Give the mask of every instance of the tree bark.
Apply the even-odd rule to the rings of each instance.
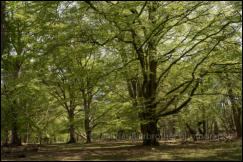
[[[141,124],[141,129],[143,136],[143,145],[147,145],[147,146],[151,145],[152,146],[159,145],[159,144],[156,137],[157,137],[157,132],[158,134],[157,129],[158,131],[157,126],[157,121],[152,120],[152,121],[149,122],[145,124]]]
[[[86,132],[87,140],[86,138],[86,143],[91,143],[91,132],[92,131],[88,130]]]
[[[217,121],[214,121],[214,134],[217,135],[219,134],[219,131]]]
[[[242,137],[242,128],[240,120],[241,118],[241,108],[239,107],[238,106],[236,102],[235,101],[235,95],[234,97],[233,92],[231,88],[230,88],[228,92],[231,103],[233,114],[234,123],[236,128],[237,136],[238,138]]]
[[[157,137],[157,129],[158,131],[157,124],[158,120],[156,116],[156,106],[157,106],[155,102],[156,88],[157,88],[156,83],[156,74],[157,62],[150,58],[151,59],[147,68],[149,69],[149,73],[145,74],[144,74],[143,78],[142,85],[139,84],[140,82],[138,78],[134,78],[127,81],[129,95],[134,99],[133,105],[135,108],[139,105],[141,106],[141,110],[138,116],[141,122],[140,127],[141,131],[143,135],[143,145],[159,145],[159,144],[156,137]],[[143,98],[142,100],[138,100],[138,98]]]
[[[196,131],[191,128],[187,122],[186,125],[186,126],[189,131],[189,132],[191,135],[194,141],[197,141],[196,135]]]
[[[73,120],[74,122],[74,114],[73,109],[70,108],[69,113],[69,123],[70,121],[69,129],[69,135],[70,137],[68,143],[76,143],[75,134],[75,130]]]
[[[90,113],[91,104],[92,100],[92,94],[89,92],[85,93],[83,90],[84,107],[85,119],[85,124],[84,122],[85,126],[86,139],[86,143],[91,143],[91,135],[92,127],[90,125],[91,118]]]
[[[119,129],[117,133],[117,139],[122,139],[124,131],[125,130]]]
[[[12,131],[11,142],[10,144],[14,146],[21,146],[21,140],[18,129],[17,120],[17,112],[14,112],[17,110],[14,110],[13,113],[13,119],[14,117],[12,125]]]
[[[90,124],[89,115],[85,115],[85,124],[84,122],[85,126],[86,139],[86,143],[91,143],[91,129]]]
[[[5,14],[6,2],[5,1],[1,1],[1,59],[2,57],[2,56],[4,48],[5,34]]]
[[[9,133],[8,130],[4,130],[5,141],[4,139],[3,144],[3,145],[7,146],[8,144],[9,138],[8,137]]]
[[[204,120],[199,122],[198,123],[198,130],[200,134],[202,134],[205,138],[206,132],[206,121]],[[201,131],[200,125],[201,127],[201,123],[203,125],[203,129]]]
[[[12,121],[13,119],[12,126],[12,136],[11,145],[18,146],[22,145],[21,144],[21,139],[19,133],[18,126],[19,128],[18,123],[18,114],[17,110],[20,106],[20,97],[16,97],[18,98],[14,101],[14,107],[12,107]],[[16,70],[15,74],[15,78],[13,78],[17,80],[20,79],[21,75],[21,67],[22,63],[23,62],[17,61],[15,65]]]
[[[86,143],[91,143],[91,130],[89,117],[88,113],[86,114],[85,115],[85,127],[86,139]]]
[[[89,110],[88,109],[90,108],[86,108],[85,111],[85,127],[86,139],[86,143],[91,143],[91,132],[90,121],[89,116],[90,118],[89,114]]]

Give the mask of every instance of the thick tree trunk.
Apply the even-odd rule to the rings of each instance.
[[[14,127],[12,131],[13,135],[12,133],[12,141],[11,145],[17,146],[21,146],[21,139],[18,133],[18,130],[16,125],[14,125]]]
[[[75,134],[75,130],[73,120],[74,122],[74,111],[73,113],[72,108],[69,112],[69,119],[70,123],[69,128],[69,133],[70,137],[68,143],[76,143]]]
[[[13,114],[14,120],[12,124],[12,134],[11,139],[12,137],[11,142],[10,144],[16,146],[20,146],[21,144],[21,139],[19,135],[17,123],[17,114],[14,110]]]
[[[156,137],[157,137],[158,131],[157,125],[158,119],[154,116],[156,115],[155,112],[156,104],[154,104],[154,100],[153,99],[149,99],[149,100],[146,104],[144,112],[140,115],[140,119],[142,120],[141,127],[141,131],[143,135],[143,145],[159,145],[159,144]]]
[[[68,142],[69,143],[76,143],[75,135],[74,130],[75,132],[74,127],[74,126],[75,125],[71,124],[69,130],[70,138]]]
[[[140,125],[141,131],[143,135],[143,145],[159,145],[159,144],[156,137],[157,137],[157,123],[158,119],[156,117],[156,103],[154,102],[156,97],[156,87],[157,89],[156,82],[156,72],[157,62],[153,60],[151,60],[149,65],[150,73],[148,74],[144,74],[143,79],[143,83],[142,85],[138,84],[140,83],[138,78],[134,78],[130,80],[127,80],[129,94],[134,100],[133,106],[136,108],[139,104],[141,107],[141,112],[137,115],[140,119],[141,123]],[[138,98],[143,98],[142,100],[138,100]]]
[[[141,129],[143,136],[143,145],[159,145],[159,144],[156,137],[157,137],[157,121],[153,121],[155,120],[151,121],[145,124],[141,124]]]
[[[21,139],[19,133],[18,118],[18,114],[17,110],[20,106],[20,98],[18,97],[14,102],[14,106],[16,107],[12,107],[12,116],[13,114],[12,119],[13,119],[12,126],[12,136],[11,145],[18,146],[22,145],[21,144]],[[17,62],[16,65],[16,70],[17,68],[15,75],[16,78],[14,79],[20,79],[21,75],[21,66],[20,64],[22,63]]]

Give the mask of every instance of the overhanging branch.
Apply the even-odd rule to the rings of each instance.
[[[158,117],[161,117],[177,113],[184,107],[189,103],[192,98],[191,98],[194,94],[199,85],[199,81],[197,81],[193,89],[192,90],[188,99],[184,101],[181,105],[173,110],[170,111],[162,114],[159,114]]]

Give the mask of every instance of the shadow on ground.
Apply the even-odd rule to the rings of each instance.
[[[169,143],[161,142],[161,145],[153,147],[143,146],[139,143],[133,142],[133,143],[126,141],[122,141],[120,142],[105,142],[101,143],[81,144],[63,144],[45,145],[41,146],[38,152],[29,151],[24,153],[26,157],[19,158],[8,156],[2,156],[2,160],[19,160],[23,161],[34,160],[42,161],[59,160],[105,160],[109,161],[120,160],[187,160],[191,161],[206,160],[216,160],[214,161],[223,160],[242,160],[242,146],[241,141],[234,142],[230,143],[192,143],[188,144],[176,143]]]

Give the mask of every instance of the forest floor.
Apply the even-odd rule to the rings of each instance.
[[[141,141],[134,142],[128,141],[124,141],[98,142],[87,144],[54,144],[44,145],[40,146],[39,151],[34,151],[30,149],[24,149],[22,148],[33,147],[33,145],[25,145],[13,148],[8,153],[2,154],[1,159],[2,161],[14,160],[29,161],[27,160],[36,161],[44,161],[63,160],[67,161],[72,160],[88,160],[93,161],[101,160],[110,161],[127,160],[131,161],[136,160],[179,160],[196,161],[201,160],[205,161],[238,160],[242,160],[242,139],[231,142],[210,142],[206,141],[190,142],[169,142],[161,141],[159,146],[150,147],[141,145]]]

